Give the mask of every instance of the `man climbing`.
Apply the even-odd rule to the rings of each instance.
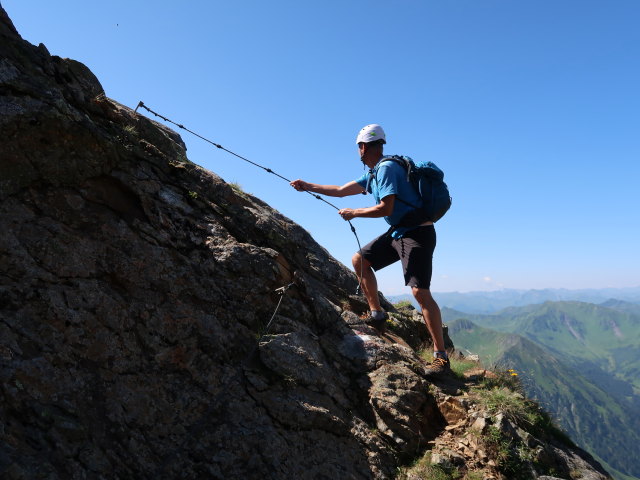
[[[434,344],[434,360],[428,369],[428,374],[435,375],[450,372],[450,366],[444,343],[440,309],[431,294],[432,258],[436,243],[436,235],[433,222],[426,221],[414,226],[397,226],[404,215],[415,209],[410,204],[419,205],[421,201],[418,194],[408,181],[406,172],[402,166],[394,161],[380,161],[383,157],[383,149],[386,139],[383,128],[376,124],[370,124],[361,129],[356,140],[361,160],[370,170],[356,180],[342,185],[319,185],[298,179],[290,183],[297,191],[308,191],[329,196],[343,197],[367,192],[373,194],[376,204],[371,207],[353,209],[345,208],[338,212],[345,221],[358,217],[374,218],[383,217],[392,226],[389,230],[369,243],[353,256],[352,261],[356,274],[359,278],[371,312],[366,322],[383,332],[388,316],[380,304],[377,282],[374,272],[400,260],[402,264],[406,286],[412,287],[412,292],[422,310],[423,317]]]

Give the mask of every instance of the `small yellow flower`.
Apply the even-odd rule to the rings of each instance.
[[[512,371],[511,376],[518,376],[518,374],[514,372],[513,373]]]

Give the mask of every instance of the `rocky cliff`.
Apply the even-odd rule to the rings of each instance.
[[[11,479],[154,478],[295,478],[308,479],[427,478],[414,469],[397,469],[428,453],[433,465],[490,478],[509,478],[505,467],[480,440],[489,427],[500,430],[518,446],[526,441],[537,460],[526,463],[531,479],[550,472],[575,478],[607,478],[584,453],[556,439],[525,434],[514,421],[481,408],[469,391],[478,376],[456,377],[432,384],[424,375],[424,363],[415,352],[430,342],[417,313],[392,309],[391,333],[383,336],[362,324],[358,316],[367,308],[362,298],[355,296],[356,278],[298,226],[256,198],[231,187],[220,178],[188,161],[182,139],[174,132],[106,97],[98,80],[82,63],[50,55],[43,45],[36,47],[22,40],[0,6],[0,420],[0,476]]]

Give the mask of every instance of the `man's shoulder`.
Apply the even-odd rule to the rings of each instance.
[[[389,173],[399,171],[404,171],[405,167],[404,161],[401,156],[393,155],[390,155],[383,157],[378,165],[378,172],[383,173]]]

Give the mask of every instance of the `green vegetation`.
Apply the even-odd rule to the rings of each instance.
[[[501,370],[497,369],[493,371],[491,376],[485,377],[482,381],[482,387],[487,390],[496,389],[507,389],[516,392],[522,393],[523,390],[520,382],[518,373],[513,369]]]
[[[516,480],[532,478],[532,468],[550,474],[549,465],[539,463],[537,450],[529,445],[517,435],[509,433],[511,428],[506,421],[544,441],[552,438],[571,447],[576,446],[557,426],[537,402],[525,397],[523,385],[520,380],[521,375],[514,369],[493,368],[481,382],[472,386],[469,391],[469,399],[492,418],[488,427],[482,434],[476,433],[478,441],[491,459],[495,462],[495,468],[507,478]],[[429,452],[409,466],[399,469],[397,479],[478,480],[485,478],[481,472],[473,471],[465,471],[466,467],[457,468],[446,460],[437,459],[434,464],[434,454]],[[451,355],[451,367],[457,377],[464,380],[464,374],[472,370],[486,370],[479,362]],[[417,352],[422,359],[431,360],[432,352],[428,349]],[[506,420],[498,420],[500,416]]]
[[[200,168],[200,167],[190,160],[188,159],[186,155],[182,153],[177,153],[175,159],[169,160],[168,164],[175,168],[188,169],[190,170]]]
[[[478,403],[484,407],[488,413],[495,415],[499,413],[503,413],[508,418],[517,425],[530,426],[536,423],[535,416],[537,412],[530,411],[527,400],[519,393],[504,387],[497,387],[489,389],[478,389]]]
[[[405,301],[401,301],[393,304],[396,309],[408,309],[406,308],[414,309],[414,308],[411,302],[407,300]]]
[[[517,380],[528,397],[535,399],[558,420],[561,426],[577,444],[591,453],[618,479],[640,477],[640,465],[636,457],[625,454],[629,446],[640,444],[640,418],[636,413],[640,407],[639,384],[640,360],[640,318],[633,309],[623,304],[626,311],[578,302],[548,302],[542,305],[507,309],[495,315],[469,315],[463,319],[461,312],[445,313],[450,336],[458,349],[478,354],[484,361],[503,369],[512,368],[518,373]],[[535,427],[551,433],[566,444],[571,441],[556,425],[549,415],[542,413]],[[485,379],[485,389],[509,387],[510,377],[500,376]],[[447,319],[449,313],[456,317]]]
[[[459,358],[453,355],[450,359],[451,370],[452,370],[455,376],[461,379],[464,378],[464,374],[470,370],[478,367],[478,363],[474,361]]]
[[[618,379],[640,389],[640,346],[637,341],[640,336],[640,316],[634,308],[627,311],[579,302],[547,302],[540,305],[506,309],[494,315],[464,315],[465,321],[462,326],[471,325],[488,328],[493,335],[497,332],[523,337],[556,353],[571,366],[580,366],[585,362],[592,363],[594,367],[611,374]],[[449,323],[463,315],[456,311],[456,318],[445,318],[452,312],[444,309],[445,322]],[[475,331],[474,335],[484,335],[482,331]],[[458,325],[457,330],[463,329]]]
[[[463,480],[457,469],[453,468],[445,468],[444,466],[432,464],[431,453],[428,453],[407,468],[401,468],[396,478],[398,480],[418,479],[429,480]]]
[[[454,321],[447,321],[449,329],[449,335],[457,349],[464,351],[472,346],[471,352],[478,355],[486,366],[496,365],[501,353],[501,345],[512,343],[510,334],[499,333],[493,330],[481,327],[465,319],[458,319]]]
[[[504,474],[508,479],[528,479],[532,478],[529,465],[533,457],[532,451],[520,442],[517,442],[507,436],[498,428],[491,426],[488,430],[487,434],[482,437],[484,443],[491,456],[495,458],[498,470]]]
[[[392,315],[389,315],[385,322],[386,327],[390,329],[394,329],[397,325],[397,324]]]
[[[132,125],[126,125],[125,127],[124,125],[124,130],[127,134],[132,135],[138,135],[137,129]]]
[[[229,182],[229,186],[237,193],[244,193],[244,191],[241,186],[238,182]]]
[[[428,348],[424,349],[422,349],[415,353],[424,361],[428,363],[430,363],[433,359],[433,350]]]
[[[395,480],[408,480],[409,478],[413,480],[481,480],[484,478],[482,474],[478,472],[469,471],[465,473],[460,472],[458,468],[450,465],[437,465],[432,463],[432,454],[429,452],[408,467],[402,467],[398,469],[398,474]]]
[[[488,412],[494,415],[501,413],[514,423],[532,434],[550,436],[570,446],[575,446],[571,440],[555,423],[548,413],[543,410],[538,403],[532,400],[525,398],[520,392],[512,390],[508,387],[496,387],[489,389],[478,389],[478,403],[484,407]]]

